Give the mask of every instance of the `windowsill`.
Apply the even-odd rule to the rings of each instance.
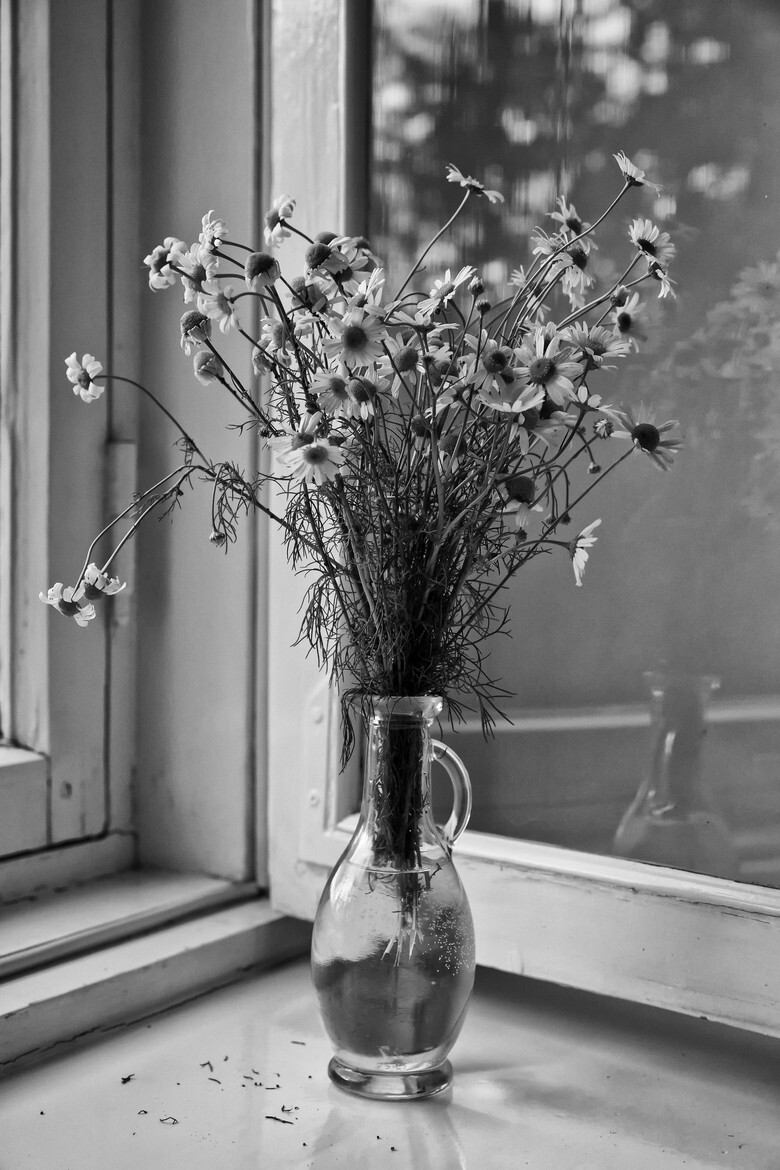
[[[453,1056],[456,1078],[453,1090],[439,1099],[402,1105],[366,1102],[340,1093],[325,1076],[330,1050],[317,1015],[306,962],[300,961],[247,979],[4,1081],[0,1110],[4,1157],[10,1166],[50,1167],[53,1149],[78,1170],[129,1170],[144,1165],[195,1170],[306,1167],[322,1170],[348,1165],[431,1168],[527,1166],[533,1170],[703,1168],[771,1167],[777,1162],[778,1041],[722,1026],[481,970],[473,1003]]]

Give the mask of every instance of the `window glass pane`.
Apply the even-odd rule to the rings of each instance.
[[[631,260],[628,225],[643,216],[672,234],[678,250],[671,271],[680,297],[659,299],[648,284],[634,322],[639,350],[589,382],[591,391],[638,414],[652,406],[657,421],[679,418],[685,447],[668,476],[639,454],[579,505],[570,534],[601,517],[600,537],[577,590],[566,551],[527,563],[510,587],[512,638],[495,638],[490,668],[515,697],[504,706],[519,719],[487,743],[468,726],[450,741],[469,763],[476,789],[473,828],[600,852],[620,851],[683,868],[780,885],[780,722],[778,582],[780,578],[780,401],[777,390],[780,355],[778,231],[774,194],[779,188],[780,10],[762,0],[578,0],[375,0],[373,115],[372,241],[377,254],[388,258],[390,291],[457,203],[459,190],[443,181],[448,162],[505,193],[504,207],[474,199],[454,230],[431,251],[416,286],[426,292],[443,268],[477,263],[495,296],[501,296],[512,270],[530,261],[532,227],[553,231],[557,195],[572,200],[583,220],[595,220],[621,187],[613,154],[622,150],[664,189],[636,188],[600,230],[592,273],[602,283]],[[616,839],[621,820],[654,767],[671,776],[671,789]],[[661,738],[650,726],[649,670],[688,676],[657,702],[666,720]],[[719,690],[689,680],[716,676]],[[698,698],[706,692],[707,736]]]

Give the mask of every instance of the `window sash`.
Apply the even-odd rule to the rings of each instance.
[[[772,993],[780,952],[780,891],[491,835],[467,831],[456,846],[455,858],[475,914],[478,962],[502,969],[780,1035],[780,1007]],[[352,64],[370,57],[365,5],[356,0],[306,0],[293,6],[278,0],[273,3],[271,168],[273,192],[297,195],[301,228],[362,231],[358,192],[364,192],[370,85],[357,92]],[[276,533],[269,533],[269,607],[274,619],[269,632],[269,804],[271,892],[276,909],[311,919],[328,872],[347,843],[354,818],[344,817],[344,789],[354,789],[354,777],[337,778],[337,716],[322,679],[301,648],[290,650],[302,591],[287,567]],[[307,76],[306,109],[301,111],[300,77]],[[297,242],[286,241],[285,259],[289,265]],[[315,60],[329,61],[328,69],[312,68]]]

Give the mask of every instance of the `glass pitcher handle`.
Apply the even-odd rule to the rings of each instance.
[[[449,776],[453,790],[453,810],[442,832],[451,846],[465,829],[471,815],[472,801],[472,791],[468,773],[460,757],[446,745],[435,739],[431,741],[433,759],[442,764]]]

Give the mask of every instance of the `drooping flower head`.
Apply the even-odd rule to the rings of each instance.
[[[186,355],[190,356],[193,351],[203,346],[211,335],[211,320],[204,314],[195,308],[183,314],[180,321],[181,345]]]
[[[177,256],[186,253],[186,244],[180,239],[170,236],[165,238],[164,243],[155,247],[150,254],[145,257],[143,262],[149,266],[149,285],[155,292],[175,284],[178,274],[171,267],[171,263],[175,263]]]
[[[201,263],[205,264],[210,256],[219,248],[228,235],[228,229],[224,220],[217,217],[213,209],[202,217],[202,227],[198,240]]]
[[[193,364],[195,376],[204,386],[216,381],[221,382],[224,378],[224,366],[218,356],[209,350],[200,350],[194,355]]]
[[[291,235],[290,231],[285,227],[285,221],[290,219],[294,211],[296,200],[287,194],[282,194],[276,198],[272,207],[265,215],[264,241],[268,247],[275,247],[281,244],[283,240]]]
[[[73,385],[73,392],[81,397],[83,401],[89,403],[98,399],[105,392],[105,386],[98,385],[92,380],[102,373],[103,368],[101,363],[91,354],[84,354],[80,363],[75,352],[65,359],[67,368],[66,372],[69,380]]]
[[[71,586],[64,586],[62,582],[58,582],[45,593],[39,593],[39,600],[54,607],[57,611],[65,616],[72,617],[80,627],[84,627],[95,618],[96,612],[94,607],[91,603],[81,604],[80,599],[84,596],[81,588],[77,591]]]
[[[263,288],[270,288],[281,275],[281,270],[278,261],[268,253],[254,252],[248,256],[245,262],[245,280],[249,290],[258,291]]]
[[[481,195],[488,199],[491,203],[504,203],[504,197],[501,193],[495,190],[487,190],[482,183],[470,176],[464,176],[460,170],[452,164],[447,164],[447,181],[457,183],[462,187],[467,189],[477,195]]]
[[[104,571],[99,569],[94,563],[90,563],[84,573],[83,580],[83,596],[89,601],[94,601],[105,596],[112,596],[126,588],[126,582],[121,584],[118,578],[110,578]]]

